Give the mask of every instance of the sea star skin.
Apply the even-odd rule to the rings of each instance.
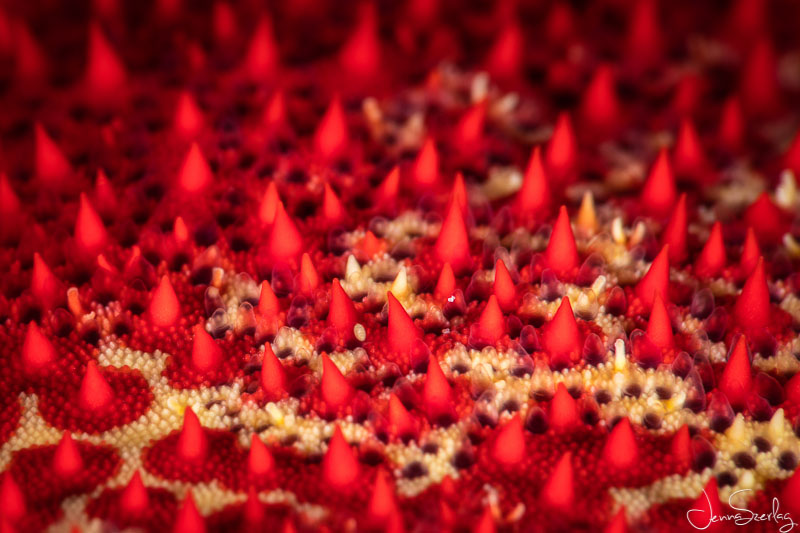
[[[800,196],[794,174],[800,170],[798,38],[787,26],[800,12],[789,0],[737,0],[726,14],[692,2],[593,0],[578,9],[565,2],[503,4],[418,2],[347,7],[321,0],[263,7],[222,2],[198,10],[173,0],[138,5],[100,0],[85,6],[8,5],[0,14],[0,337],[0,530],[293,531],[686,531],[687,512],[709,503],[718,515],[733,513],[730,502],[769,514],[774,499],[800,523],[800,377],[800,243]],[[774,520],[717,530],[773,531]]]

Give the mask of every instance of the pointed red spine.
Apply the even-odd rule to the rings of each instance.
[[[82,408],[94,412],[100,412],[109,408],[114,398],[114,392],[99,370],[94,360],[88,362],[79,393],[79,403]]]
[[[203,517],[199,512],[194,501],[191,491],[189,489],[178,511],[176,520],[173,529],[173,533],[206,533],[206,528],[205,521]]]
[[[757,199],[746,210],[744,214],[744,220],[747,225],[753,228],[761,243],[768,244],[777,244],[781,243],[784,234],[789,230],[789,226],[786,213],[772,201],[766,191],[761,193]]]
[[[68,431],[65,431],[60,441],[55,450],[53,458],[53,469],[57,476],[62,479],[71,479],[83,470],[84,464],[78,448],[75,442]]]
[[[639,450],[634,433],[628,418],[623,418],[614,427],[608,437],[603,450],[603,458],[606,463],[613,468],[621,471],[635,467],[638,463],[639,459]]]
[[[662,239],[662,245],[669,245],[669,253],[668,253],[670,264],[678,265],[685,261],[687,254],[687,219],[686,194],[682,193],[675,207],[664,231]]]
[[[213,180],[213,173],[198,144],[193,142],[183,161],[179,174],[178,182],[182,190],[189,193],[194,193],[204,190]]]
[[[674,347],[674,342],[671,321],[666,309],[663,299],[660,293],[656,293],[651,311],[646,334],[650,341],[663,351]]]
[[[548,417],[549,425],[557,432],[564,432],[572,430],[579,425],[580,421],[577,404],[575,400],[569,393],[563,382],[557,384],[555,393],[550,403]]]
[[[434,247],[435,253],[438,259],[443,263],[449,263],[455,272],[459,273],[469,268],[472,262],[470,254],[469,241],[467,230],[461,210],[455,203],[451,203],[450,209],[443,223],[438,237]]]
[[[749,277],[762,255],[755,232],[751,226],[748,226],[746,232],[745,239],[740,258],[740,269],[742,274]]]
[[[344,222],[347,218],[347,212],[341,201],[331,187],[329,183],[326,183],[324,187],[324,194],[322,208],[323,217],[328,224],[332,226]]]
[[[744,114],[739,99],[734,96],[729,98],[723,105],[722,112],[719,123],[718,138],[719,143],[722,148],[731,152],[737,152],[742,148],[745,138],[745,133]]]
[[[402,438],[416,436],[417,432],[417,424],[415,419],[408,411],[396,395],[392,393],[389,398],[388,411],[388,418],[391,432],[394,436]]]
[[[578,153],[577,144],[570,117],[567,112],[562,112],[558,116],[552,136],[546,147],[545,160],[549,175],[555,183],[562,184],[572,181],[577,169]]]
[[[745,283],[739,296],[736,301],[733,312],[736,322],[745,329],[755,331],[769,327],[770,321],[770,298],[763,262],[760,258],[755,268]]]
[[[380,49],[380,41],[377,34],[377,24],[375,8],[373,4],[369,3],[361,6],[356,28],[342,47],[339,53],[339,62],[349,74],[362,79],[373,77],[379,70],[381,58]]]
[[[631,65],[635,70],[644,70],[656,64],[663,55],[663,38],[659,22],[658,3],[654,0],[636,0],[628,24],[628,30],[625,48],[628,52]]]
[[[399,167],[395,166],[386,176],[376,191],[375,196],[375,200],[377,208],[382,211],[393,211],[396,207],[398,197],[400,174]]]
[[[358,461],[349,444],[345,439],[340,427],[336,426],[332,437],[330,441],[322,463],[323,477],[324,481],[334,490],[347,491],[351,490],[360,476],[360,467]]]
[[[57,357],[55,348],[49,340],[41,331],[36,323],[31,321],[28,326],[22,350],[22,364],[25,373],[29,375],[35,375],[44,373],[55,361]]]
[[[550,359],[551,365],[559,366],[563,364],[568,364],[575,356],[580,354],[583,343],[579,329],[573,313],[569,299],[564,296],[558,309],[550,321],[545,325],[543,342]]]
[[[496,344],[506,333],[506,322],[501,309],[498,303],[496,296],[492,294],[489,299],[480,316],[476,325],[476,332],[480,342],[490,345]]]
[[[675,147],[674,156],[674,166],[675,172],[679,175],[690,177],[702,182],[707,180],[709,166],[701,141],[692,121],[686,117],[681,123]]]
[[[322,377],[320,386],[322,397],[328,409],[335,412],[347,406],[355,392],[353,388],[338,368],[324,352],[321,356],[322,362]]]
[[[519,75],[523,63],[524,55],[524,38],[520,27],[511,21],[502,28],[489,53],[486,61],[487,69],[493,77],[500,79],[511,79]]]
[[[325,159],[330,160],[335,159],[343,154],[347,147],[348,143],[348,132],[346,120],[340,98],[336,95],[331,102],[325,114],[321,120],[314,135],[314,146],[318,155]]]
[[[275,182],[271,181],[268,186],[262,199],[259,209],[259,218],[262,223],[266,225],[272,224],[275,218],[280,200]]]
[[[410,354],[415,341],[422,338],[422,333],[405,310],[402,305],[391,292],[387,292],[388,318],[388,331],[387,335],[389,346],[393,352],[404,354]]]
[[[551,194],[547,178],[541,158],[541,149],[538,145],[533,150],[524,176],[522,185],[514,200],[514,208],[520,218],[525,219],[541,219],[547,212],[551,199]]]
[[[199,133],[203,126],[203,115],[190,91],[182,91],[178,98],[174,120],[174,129],[182,136],[188,138],[193,137]]]
[[[153,324],[160,327],[169,327],[175,325],[181,316],[180,308],[180,304],[168,277],[164,274],[159,285],[153,293],[149,307],[149,314]]]
[[[278,299],[274,293],[268,281],[264,280],[261,285],[260,295],[258,305],[258,310],[261,315],[265,317],[273,320],[277,319],[280,311],[280,305]]]
[[[302,253],[299,280],[299,293],[307,295],[312,295],[318,287],[320,283],[320,279],[318,274],[309,255],[306,253]]]
[[[179,435],[176,446],[178,458],[185,462],[196,463],[202,462],[208,456],[209,446],[207,437],[199,420],[191,407],[187,407],[184,412],[183,426]]]
[[[461,152],[466,153],[476,149],[480,144],[483,133],[486,114],[486,101],[480,101],[472,106],[461,118],[455,127],[454,135],[455,137],[455,145]]]
[[[752,375],[751,364],[746,337],[742,334],[738,339],[734,347],[731,352],[719,382],[719,388],[726,396],[731,405],[734,409],[741,410],[746,406],[747,399],[751,393],[752,389]]]
[[[692,455],[691,448],[691,439],[688,424],[683,424],[679,430],[675,434],[671,443],[671,455],[682,468],[688,468],[691,462]]]
[[[278,52],[274,39],[271,21],[268,16],[263,15],[260,19],[251,39],[244,61],[244,67],[245,73],[251,80],[258,81],[263,81],[270,78],[273,74],[278,64]]]
[[[248,459],[248,469],[250,474],[254,476],[266,476],[273,472],[275,467],[275,461],[270,451],[261,440],[258,435],[254,433],[251,438],[251,444]]]
[[[522,421],[519,414],[515,414],[499,431],[492,446],[492,458],[497,462],[505,466],[513,466],[519,464],[525,458],[525,442]]]
[[[495,273],[493,285],[493,292],[501,309],[507,313],[516,309],[516,287],[506,266],[504,260],[498,259],[495,266]]]
[[[669,246],[665,245],[651,264],[646,274],[644,275],[636,286],[636,293],[646,310],[652,308],[656,293],[660,293],[665,301],[669,301]]]
[[[435,186],[439,181],[439,157],[435,142],[432,138],[428,137],[425,141],[413,165],[412,174],[412,178],[415,185],[420,188],[429,188]]]
[[[442,415],[447,415],[451,414],[453,409],[452,402],[452,390],[438,362],[432,354],[429,359],[428,368],[423,391],[423,395],[429,419],[435,419]]]
[[[129,516],[134,516],[146,512],[149,507],[149,496],[147,490],[142,481],[140,472],[137,470],[134,474],[129,482],[120,494],[119,504],[122,512]]]
[[[662,149],[659,154],[643,186],[640,197],[640,201],[644,212],[649,215],[656,218],[663,218],[669,215],[676,201],[677,194],[674,177],[666,149]]]
[[[703,529],[708,532],[714,532],[723,531],[723,523],[718,518],[723,515],[722,505],[720,501],[718,490],[717,480],[715,476],[711,476],[708,482],[701,493],[690,507],[686,514],[686,518],[695,529]]]
[[[593,138],[602,140],[614,133],[617,128],[619,117],[619,105],[616,93],[614,75],[610,64],[601,64],[596,70],[583,95],[581,103],[581,118],[585,127],[589,129]]]
[[[553,511],[566,511],[572,509],[575,500],[574,473],[572,463],[572,456],[571,452],[565,452],[558,462],[545,483],[540,496],[544,503]]]
[[[89,30],[89,42],[86,79],[89,90],[96,96],[107,98],[114,97],[116,93],[125,87],[126,79],[125,69],[115,50],[111,46],[99,25],[93,22]]]
[[[274,401],[280,399],[287,392],[287,377],[284,369],[271,347],[267,342],[264,346],[264,352],[262,360],[261,379],[260,383],[265,396],[269,401]]]
[[[694,266],[695,274],[701,278],[712,278],[716,277],[721,273],[725,266],[727,261],[726,252],[722,235],[722,225],[717,220],[712,227],[709,237],[699,255]]]
[[[49,135],[38,121],[35,125],[35,166],[37,178],[44,184],[48,186],[59,186],[67,178],[72,174],[72,167],[61,149]]]
[[[371,519],[377,521],[385,521],[397,510],[398,506],[390,473],[384,467],[380,467],[377,472],[370,500],[368,506],[368,514]]]
[[[565,206],[561,206],[558,217],[555,223],[546,249],[544,254],[547,265],[561,278],[567,278],[576,271],[579,265],[579,259],[577,249],[568,214]]]
[[[2,475],[2,482],[0,482],[0,517],[12,523],[17,522],[24,517],[27,513],[25,498],[19,486],[9,470]]]
[[[94,257],[103,249],[108,239],[108,236],[102,221],[84,192],[80,194],[80,206],[75,226],[75,242],[83,254]]]
[[[193,327],[194,334],[192,350],[192,366],[200,373],[207,374],[215,371],[221,366],[223,359],[223,354],[221,349],[212,337],[206,331],[203,325],[198,324]]]
[[[331,284],[331,298],[327,320],[329,325],[335,328],[341,337],[348,341],[354,338],[354,328],[358,319],[357,312],[351,299],[341,286],[338,279],[334,279]]]
[[[434,295],[437,299],[444,300],[448,299],[456,291],[456,279],[452,268],[449,262],[445,262],[440,273],[434,293]]]
[[[278,262],[283,261],[288,262],[295,261],[302,252],[302,237],[297,227],[294,222],[285,211],[283,204],[279,202],[277,206],[275,217],[268,239],[267,247],[272,260]]]

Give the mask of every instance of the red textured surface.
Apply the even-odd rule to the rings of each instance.
[[[716,2],[625,0],[465,2],[427,0],[356,5],[310,0],[263,6],[253,0],[184,5],[178,0],[129,5],[112,0],[60,4],[44,0],[0,5],[0,468],[0,531],[38,531],[47,528],[177,530],[197,519],[210,531],[684,531],[700,485],[717,482],[722,502],[752,474],[751,509],[769,512],[773,496],[799,522],[800,344],[800,201],[791,172],[800,172],[800,47],[795,26],[800,8],[791,0]],[[181,456],[181,422],[188,407],[197,414],[208,451],[193,463]],[[58,477],[52,456],[65,429],[77,443],[83,469],[69,480]],[[138,470],[146,487],[147,509],[133,514],[121,504],[123,489]],[[263,474],[251,472],[251,439],[264,442]],[[742,443],[730,427],[737,415],[747,422]],[[775,521],[748,526],[747,531],[777,530]],[[403,268],[409,287],[391,286]]]

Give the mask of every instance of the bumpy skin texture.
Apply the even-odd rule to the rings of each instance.
[[[774,499],[800,523],[800,423],[800,340],[800,198],[793,172],[800,171],[799,80],[798,4],[787,0],[738,0],[726,12],[700,2],[615,1],[502,3],[413,1],[357,7],[324,0],[280,3],[267,13],[255,2],[190,6],[168,0],[131,4],[99,0],[88,5],[24,2],[0,8],[0,470],[0,531],[54,530],[240,531],[687,531],[692,525],[709,523],[708,500],[719,515],[733,514],[730,503],[768,514]],[[772,532],[785,518],[709,528]]]

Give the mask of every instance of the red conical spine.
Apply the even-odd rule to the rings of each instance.
[[[266,225],[272,224],[275,218],[280,200],[275,182],[271,181],[268,186],[262,199],[259,209],[259,218],[262,223]]]
[[[730,97],[723,105],[722,112],[719,123],[718,136],[718,141],[721,147],[730,152],[737,152],[742,148],[745,138],[745,127],[744,114],[738,98],[734,97]]]
[[[9,470],[3,474],[2,482],[0,482],[0,517],[12,523],[17,522],[27,514],[27,508],[25,498],[19,486]]]
[[[216,371],[221,365],[223,361],[223,354],[221,349],[212,337],[206,331],[203,325],[197,325],[193,327],[194,334],[192,352],[192,366],[200,373],[207,374]]]
[[[280,311],[280,304],[278,299],[274,293],[268,281],[264,280],[261,285],[260,295],[258,305],[258,310],[261,315],[272,320],[277,319]]]
[[[669,260],[671,264],[679,265],[685,261],[687,256],[687,219],[686,194],[682,193],[673,211],[662,237],[662,245],[669,245]]]
[[[563,111],[557,119],[552,136],[546,147],[545,160],[549,175],[556,183],[563,184],[572,180],[575,175],[578,157],[577,143],[569,114]]]
[[[724,523],[718,519],[723,515],[722,505],[720,501],[716,477],[712,475],[701,493],[687,511],[686,518],[695,529],[703,529],[708,532],[712,532],[723,531]]]
[[[402,305],[391,292],[387,292],[388,318],[388,343],[393,352],[404,354],[409,354],[415,342],[422,337],[422,333],[405,310]]]
[[[763,262],[760,258],[755,268],[746,281],[739,296],[736,301],[734,308],[734,318],[740,326],[748,330],[757,330],[767,328],[770,323],[770,297]]]
[[[100,412],[109,408],[114,398],[114,392],[99,370],[95,361],[89,361],[81,385],[79,393],[79,403],[82,408],[94,412]]]
[[[129,482],[120,494],[119,506],[122,512],[129,516],[134,516],[139,515],[147,511],[150,504],[148,492],[142,481],[140,472],[137,470],[134,474]]]
[[[674,164],[675,172],[680,176],[685,176],[703,181],[706,179],[708,170],[708,162],[699,136],[692,121],[686,117],[681,123],[675,147],[674,156]]]
[[[541,493],[540,497],[550,510],[557,511],[566,511],[573,508],[575,499],[574,476],[571,452],[565,452],[558,462],[545,483]]]
[[[437,258],[443,263],[449,262],[455,272],[460,272],[468,268],[471,264],[471,259],[469,245],[469,239],[466,226],[463,217],[462,212],[456,204],[452,203],[446,218],[443,223],[438,237],[434,247]]]
[[[579,265],[579,259],[577,249],[568,214],[565,206],[561,206],[558,217],[555,223],[546,249],[544,254],[546,263],[559,277],[566,278],[575,272]]]
[[[476,332],[478,337],[481,342],[489,345],[495,345],[506,333],[506,322],[496,296],[492,294],[489,299],[480,316],[476,325]]]
[[[456,279],[452,268],[449,262],[445,262],[440,273],[434,293],[434,295],[437,299],[444,300],[448,299],[456,291]]]
[[[541,158],[541,148],[537,146],[533,150],[524,176],[522,185],[516,196],[514,206],[518,216],[523,219],[541,219],[546,214],[551,202],[551,194],[547,178]]]
[[[324,352],[321,356],[323,369],[322,373],[321,386],[320,384],[322,398],[330,411],[336,411],[346,407],[355,392],[353,388],[338,368]]]
[[[425,141],[413,165],[412,174],[413,183],[418,187],[425,187],[427,188],[435,186],[439,181],[439,157],[435,142],[432,138],[428,137]]]
[[[28,326],[22,350],[22,364],[25,373],[29,375],[36,375],[45,373],[50,366],[56,361],[57,357],[56,351],[53,345],[41,331],[36,323],[31,321]]]
[[[273,34],[272,26],[270,18],[265,15],[260,18],[260,20],[251,38],[250,43],[244,61],[244,69],[246,76],[255,81],[263,81],[270,78],[273,74],[278,64],[278,53]]]
[[[179,96],[176,107],[174,122],[174,128],[177,133],[183,137],[188,138],[196,136],[202,129],[204,120],[202,113],[190,91],[183,91]]]
[[[149,307],[149,314],[153,324],[160,327],[169,327],[175,325],[181,317],[180,304],[168,277],[164,274],[159,285],[153,293]]]
[[[302,252],[302,237],[294,222],[286,212],[282,203],[278,203],[274,220],[268,239],[267,246],[272,260],[278,262],[283,261],[288,262],[295,261]]]
[[[622,471],[633,468],[638,464],[639,458],[639,448],[629,420],[624,418],[616,424],[609,435],[603,450],[603,459],[610,467]]]
[[[752,390],[752,375],[751,364],[746,337],[742,334],[738,339],[731,353],[719,382],[719,389],[724,392],[728,400],[733,408],[739,410],[743,409]]]
[[[576,401],[569,393],[563,382],[560,382],[556,387],[555,393],[550,403],[548,417],[549,425],[557,432],[564,432],[572,430],[579,425],[580,421],[578,409]]]
[[[388,412],[388,417],[391,433],[396,436],[402,438],[415,436],[417,432],[417,425],[415,420],[395,394],[391,394],[389,399]]]
[[[84,464],[78,448],[70,433],[66,430],[55,450],[53,458],[53,469],[57,476],[62,479],[71,479],[83,470]]]
[[[93,23],[89,30],[89,43],[86,79],[88,88],[94,95],[106,98],[114,97],[116,93],[125,87],[126,77],[125,69],[117,54],[106,38],[98,24]]]
[[[342,155],[346,149],[348,144],[348,130],[344,111],[339,96],[333,98],[325,114],[321,120],[314,135],[314,146],[317,154],[324,158],[329,160],[334,159]]]
[[[669,246],[665,245],[650,266],[647,272],[638,283],[636,287],[636,293],[646,310],[652,308],[656,293],[660,293],[666,302],[669,298]]]
[[[80,200],[80,206],[75,226],[75,240],[76,244],[82,252],[88,256],[96,256],[104,247],[108,239],[107,233],[100,217],[94,209],[85,193],[81,193]]]
[[[516,309],[516,288],[512,278],[503,260],[498,259],[495,266],[495,273],[493,287],[493,291],[498,303],[503,311],[508,312]]]
[[[330,186],[330,184],[326,183],[324,189],[324,193],[322,211],[325,221],[331,226],[339,224],[343,222],[347,219],[347,215],[346,210],[339,198]]]
[[[201,191],[213,182],[213,173],[198,144],[193,142],[185,157],[179,173],[178,181],[182,190],[189,193],[195,193]]]
[[[428,369],[424,386],[423,395],[429,419],[434,419],[442,415],[447,415],[451,414],[453,408],[452,403],[452,390],[438,362],[435,357],[431,355],[429,359]]]
[[[377,521],[383,521],[389,518],[392,513],[396,511],[398,506],[394,487],[389,473],[385,468],[381,467],[377,472],[371,496],[368,507],[368,514],[371,519]]]
[[[643,210],[646,214],[656,218],[663,218],[669,215],[676,201],[677,194],[674,177],[666,149],[662,149],[659,154],[642,188],[640,199]]]
[[[518,464],[525,458],[525,442],[522,421],[517,413],[501,428],[496,437],[492,446],[492,458],[497,462],[505,466],[513,466]]]
[[[377,23],[375,9],[373,3],[368,3],[361,6],[358,22],[355,29],[343,46],[339,53],[339,61],[346,71],[357,78],[371,78],[378,72],[381,60],[380,47],[380,41],[377,34]]]
[[[319,286],[320,282],[319,276],[308,253],[302,253],[300,271],[298,283],[300,294],[312,295]]]
[[[583,96],[581,104],[581,118],[584,124],[591,132],[594,138],[603,139],[614,133],[617,128],[619,117],[619,105],[616,93],[614,75],[610,64],[602,64],[596,70]]]
[[[179,459],[186,462],[193,463],[197,463],[201,462],[207,457],[209,449],[208,439],[199,420],[193,410],[188,406],[184,412],[183,426],[177,440],[176,451]]]
[[[275,461],[269,450],[255,432],[251,438],[251,444],[248,459],[248,469],[250,474],[254,476],[266,476],[273,472],[275,467]]]
[[[516,77],[519,73],[522,66],[524,54],[524,38],[521,30],[517,24],[509,23],[502,28],[489,53],[487,59],[487,69],[493,77],[501,79],[510,79]]]
[[[340,427],[337,426],[330,441],[322,463],[323,477],[326,484],[333,490],[347,491],[351,490],[360,476],[360,467],[358,461],[349,444],[345,439]]]
[[[668,314],[661,294],[657,292],[651,311],[647,329],[647,336],[651,342],[663,350],[671,349],[674,345],[674,341],[671,322],[670,318]]]
[[[341,286],[338,279],[334,279],[331,284],[331,298],[327,320],[329,325],[335,328],[344,340],[351,340],[354,336],[354,328],[358,319],[357,312],[353,303],[350,298]]]
[[[60,186],[66,178],[72,174],[72,167],[61,149],[49,135],[40,123],[36,123],[35,128],[35,161],[36,177],[46,186]]]
[[[199,512],[195,504],[191,491],[189,489],[178,511],[176,520],[173,529],[173,533],[206,533],[206,525],[203,517]]]
[[[712,278],[716,277],[721,273],[725,266],[727,261],[726,252],[723,240],[721,223],[717,221],[712,227],[709,237],[699,255],[694,266],[695,274],[701,278]]]
[[[559,366],[567,364],[575,357],[580,354],[583,343],[581,336],[569,299],[565,296],[562,300],[558,310],[544,328],[544,337],[543,341],[545,349],[548,353],[552,365]]]
[[[287,390],[287,378],[285,370],[268,343],[264,345],[264,352],[262,361],[261,378],[261,388],[266,398],[271,401],[277,400],[284,396]]]

